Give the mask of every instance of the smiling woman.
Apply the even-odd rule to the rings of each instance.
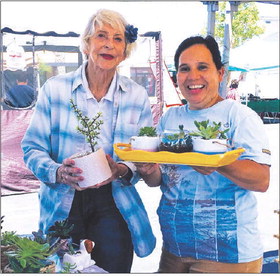
[[[74,242],[78,244],[81,239],[88,239],[94,241],[96,245],[91,255],[98,266],[109,272],[120,273],[130,272],[133,258],[133,250],[140,257],[149,255],[155,247],[155,240],[146,211],[136,190],[133,185],[140,179],[132,162],[121,162],[113,152],[113,144],[119,142],[127,143],[129,138],[137,133],[140,127],[152,125],[152,116],[150,104],[147,93],[144,88],[128,78],[121,75],[116,71],[119,64],[129,56],[134,47],[137,36],[137,29],[128,24],[122,15],[115,11],[102,9],[92,15],[81,37],[81,50],[85,56],[85,61],[76,71],[54,77],[47,80],[41,89],[32,119],[22,142],[25,163],[41,182],[40,199],[40,228],[43,232],[47,232],[49,228],[55,221],[68,218],[74,226],[71,236]],[[82,133],[76,131],[81,125],[85,127],[90,124],[90,136],[94,136],[97,132],[101,132],[95,150],[103,148],[112,173],[108,179],[89,187],[82,187],[78,184],[86,178],[81,168],[72,156],[77,152],[88,151],[90,146]],[[97,129],[89,118],[95,118],[98,112],[102,113],[103,124]],[[70,102],[78,109],[77,116],[71,108]],[[90,163],[86,165],[94,172],[94,164]],[[56,114],[54,119],[51,114]],[[97,171],[93,177],[97,177]]]

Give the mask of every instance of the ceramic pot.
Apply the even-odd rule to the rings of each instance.
[[[91,266],[95,264],[95,261],[91,259],[91,253],[94,246],[95,245],[94,242],[93,242],[89,240],[84,240],[82,241],[81,241],[79,250],[73,254],[67,253],[63,256],[63,263],[69,263],[76,266],[75,268],[71,270],[72,273],[80,271]],[[91,243],[89,247],[86,246],[86,242],[87,242]]]
[[[81,168],[84,172],[81,174],[84,178],[84,180],[78,183],[80,187],[84,188],[88,187],[93,186],[106,180],[112,176],[112,173],[105,154],[104,150],[101,148],[96,151],[97,152],[92,152],[86,155],[80,156],[78,155],[70,157],[75,160],[75,166]]]
[[[154,152],[158,151],[159,147],[160,141],[159,137],[138,136],[133,136],[130,138],[130,142],[132,150],[142,150],[147,151]]]
[[[193,137],[193,151],[202,153],[211,154],[217,154],[226,152],[228,150],[227,141],[228,140],[222,139],[212,139],[206,140],[201,138]]]

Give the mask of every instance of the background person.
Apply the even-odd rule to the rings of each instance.
[[[179,125],[184,125],[184,129],[191,131],[195,130],[194,120],[200,121],[207,120],[221,122],[224,128],[231,128],[226,134],[236,148],[241,147],[246,150],[238,159],[231,164],[216,168],[212,167],[176,165],[136,164],[146,183],[150,186],[161,186],[162,196],[158,210],[159,219],[163,236],[163,248],[158,272],[172,273],[196,273],[261,273],[263,250],[257,224],[257,203],[253,192],[265,192],[269,187],[270,161],[270,152],[268,148],[268,141],[262,121],[253,110],[230,99],[224,100],[218,93],[219,85],[222,80],[224,70],[218,45],[212,36],[205,37],[198,36],[188,38],[179,45],[174,58],[177,75],[178,86],[188,103],[183,106],[169,108],[160,121],[158,127],[159,133]]]
[[[4,100],[7,105],[14,107],[22,108],[31,106],[35,100],[35,92],[33,88],[29,85],[28,86],[28,81],[27,72],[25,71],[21,71],[17,70],[16,82],[17,84],[11,87],[11,89],[5,94],[5,98]]]
[[[128,143],[130,137],[137,134],[140,128],[152,124],[152,115],[147,94],[144,88],[133,81],[117,73],[117,66],[129,56],[137,38],[137,29],[127,23],[120,13],[108,10],[100,10],[91,17],[82,36],[81,51],[85,54],[86,62],[76,71],[49,79],[42,87],[32,120],[22,142],[25,163],[41,182],[41,187],[39,195],[40,203],[40,229],[46,232],[55,221],[69,217],[69,221],[75,225],[72,235],[74,241],[78,244],[81,239],[89,239],[95,242],[95,246],[91,256],[98,266],[109,272],[130,272],[133,256],[133,249],[140,258],[149,255],[155,247],[155,241],[147,215],[142,202],[135,188],[130,183],[135,184],[139,178],[135,172],[135,166],[131,163],[116,163],[117,159],[113,151],[113,144],[123,142]],[[104,123],[101,127],[101,134],[97,145],[103,148],[106,153],[113,174],[111,178],[101,184],[89,189],[83,190],[76,184],[83,179],[80,168],[75,167],[74,160],[68,158],[73,154],[88,147],[84,137],[75,130],[78,124],[76,116],[70,106],[71,97],[82,112],[91,118],[101,111]]]
[[[227,93],[226,99],[232,99],[237,101],[240,102],[240,96],[238,92],[238,88],[239,82],[237,79],[234,79],[232,80]]]

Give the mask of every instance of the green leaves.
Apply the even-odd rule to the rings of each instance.
[[[74,225],[69,223],[68,219],[67,219],[60,221],[56,221],[54,225],[49,228],[48,236],[51,237],[57,237],[63,239],[65,239],[70,238],[70,234],[73,229]]]
[[[261,24],[260,20],[259,11],[256,5],[256,3],[252,2],[242,2],[238,7],[238,11],[233,13],[232,28],[232,39],[231,44],[232,49],[241,45],[245,42],[251,39],[255,36],[258,36],[264,33],[265,29],[264,24]],[[226,1],[219,1],[219,10],[216,14],[216,20],[215,37],[221,46],[222,44],[223,46],[224,32],[226,9]]]
[[[5,246],[13,244],[14,240],[18,238],[15,231],[6,231],[1,233],[1,245],[4,245]]]
[[[207,121],[202,121],[200,122],[194,121],[195,126],[197,127],[198,131],[194,131],[189,133],[189,135],[193,136],[197,136],[202,138],[206,140],[213,139],[221,138],[222,139],[227,139],[225,133],[229,131],[229,129],[221,130],[220,131],[221,126],[221,122],[218,123],[214,122],[213,121],[212,125],[209,125],[209,120],[205,120]]]
[[[49,244],[40,244],[37,242],[25,237],[19,237],[12,242],[16,247],[16,250],[5,253],[8,255],[10,264],[12,269],[16,272],[34,272],[38,270],[46,265],[45,261],[48,256],[50,256],[50,248]]]
[[[140,128],[138,135],[138,136],[142,136],[155,137],[157,136],[156,128],[155,127],[151,127],[148,126]]]
[[[70,99],[70,106],[74,111],[81,126],[77,126],[76,130],[80,133],[84,135],[86,137],[86,141],[90,144],[92,152],[94,152],[97,141],[96,141],[99,137],[101,126],[103,123],[103,121],[99,119],[102,115],[101,111],[100,113],[99,111],[96,116],[94,118],[90,119],[86,116],[82,114],[81,109],[80,111],[74,103],[73,99]]]

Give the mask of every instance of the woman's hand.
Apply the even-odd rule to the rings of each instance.
[[[72,187],[76,190],[80,191],[85,189],[86,188],[81,188],[77,183],[85,179],[84,178],[84,177],[80,175],[82,172],[81,168],[75,167],[74,168],[75,162],[73,159],[67,158],[68,159],[64,159],[62,165],[57,169],[56,176],[56,180],[57,182],[66,184]]]
[[[155,172],[158,168],[158,164],[152,163],[143,163],[137,162],[139,163],[134,163],[135,166],[142,177],[144,176],[144,177],[149,175]]]
[[[146,184],[151,187],[155,187],[160,185],[161,181],[161,172],[158,164],[152,163],[134,163],[135,167],[136,165],[137,170],[142,177]]]

